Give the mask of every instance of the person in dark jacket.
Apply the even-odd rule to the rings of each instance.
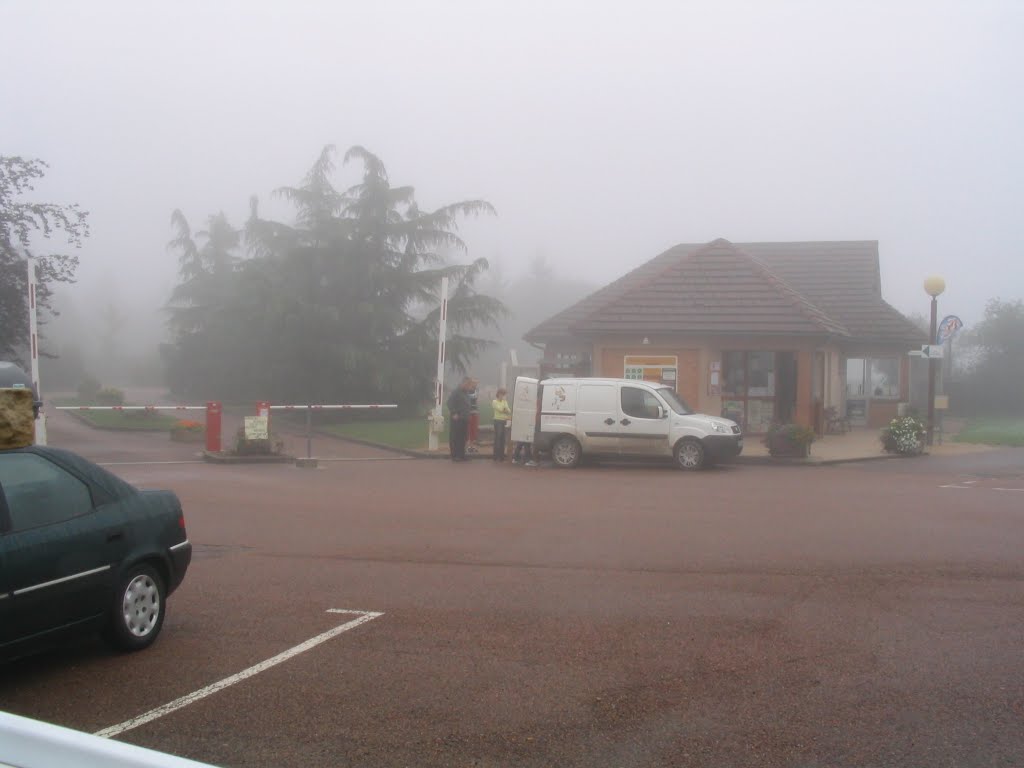
[[[466,461],[466,445],[471,407],[469,393],[475,387],[472,377],[465,377],[457,388],[452,391],[447,402],[450,417],[449,440],[450,453],[452,461]]]

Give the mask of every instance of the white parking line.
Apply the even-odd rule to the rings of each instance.
[[[309,650],[337,636],[383,615],[383,612],[375,612],[338,609],[328,609],[328,613],[360,614],[357,618],[338,626],[242,671],[119,724],[98,731],[94,735],[105,738],[110,738],[171,713],[234,684],[240,682]]]
[[[1009,491],[1013,492],[1014,491],[1019,492],[1024,491],[1024,488],[1006,488],[996,487],[991,489],[997,491]]]

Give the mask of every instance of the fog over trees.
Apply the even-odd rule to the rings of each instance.
[[[345,152],[344,161],[362,165],[362,181],[340,192],[334,187],[335,149],[326,146],[300,186],[282,186],[274,193],[295,208],[292,224],[262,217],[258,199],[252,198],[249,219],[240,227],[234,227],[223,213],[210,214],[203,229],[194,233],[180,209],[171,214],[174,235],[169,248],[178,255],[181,279],[167,304],[172,338],[162,351],[171,392],[182,397],[234,400],[265,398],[278,402],[393,402],[412,410],[432,400],[440,309],[439,288],[442,278],[449,278],[447,360],[458,370],[464,370],[490,342],[481,332],[496,326],[505,311],[501,301],[476,289],[489,264],[482,257],[455,264],[453,259],[467,256],[466,245],[457,233],[461,219],[496,213],[486,200],[466,200],[428,211],[420,210],[412,186],[392,186],[382,160],[358,145]]]

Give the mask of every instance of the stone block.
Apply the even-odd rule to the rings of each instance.
[[[1,388],[0,393],[0,449],[6,449],[26,447],[34,444],[35,438],[34,430],[35,426],[33,407],[34,396],[31,390],[26,388]]]

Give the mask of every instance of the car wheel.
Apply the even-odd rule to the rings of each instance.
[[[556,439],[551,447],[551,456],[552,460],[556,466],[567,468],[572,468],[578,466],[582,457],[582,452],[581,447],[578,441],[572,437],[563,435]]]
[[[115,592],[106,639],[118,649],[129,651],[139,650],[150,646],[156,639],[163,625],[166,592],[163,580],[155,568],[146,564],[139,564],[128,570],[121,579]]]
[[[675,449],[675,457],[677,465],[682,469],[690,471],[701,469],[705,464],[706,460],[705,451],[702,445],[698,440],[692,439],[686,439],[678,443]]]

